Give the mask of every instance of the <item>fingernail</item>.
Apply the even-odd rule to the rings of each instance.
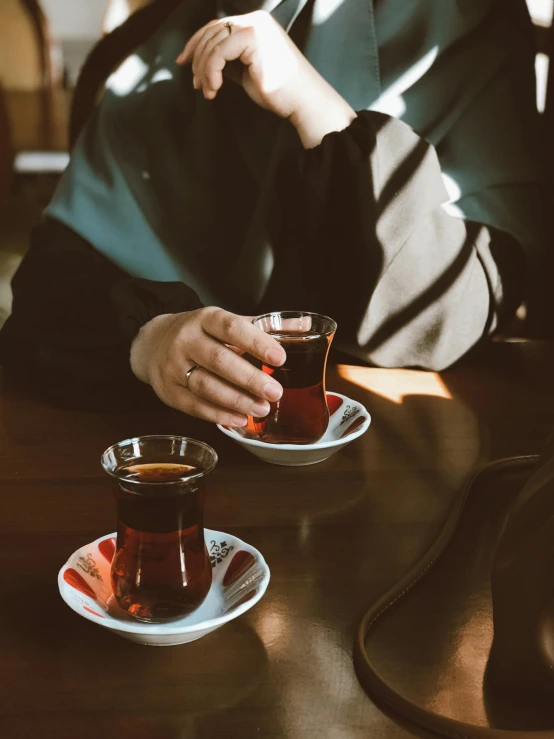
[[[269,383],[265,385],[263,392],[267,399],[274,402],[280,399],[283,393],[282,387],[276,383]]]
[[[267,361],[274,366],[280,366],[284,362],[286,357],[284,351],[280,351],[276,349],[271,349],[267,354]]]
[[[239,416],[232,418],[229,424],[229,426],[234,427],[243,427],[247,425],[247,418],[243,416],[244,417],[237,417]]]
[[[262,401],[257,401],[252,406],[252,412],[255,417],[265,417],[269,413],[270,409],[269,403]]]

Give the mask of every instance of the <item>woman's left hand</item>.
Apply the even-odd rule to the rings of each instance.
[[[265,10],[212,21],[194,34],[177,60],[181,64],[192,63],[194,88],[202,90],[206,99],[214,100],[223,83],[224,74],[240,84],[255,103],[292,122],[301,131],[306,127],[310,129],[310,140],[319,136],[315,122],[319,118],[328,118],[323,134],[346,127],[355,118],[355,113],[343,99],[326,81],[308,61],[279,24]],[[313,146],[320,141],[309,141]]]

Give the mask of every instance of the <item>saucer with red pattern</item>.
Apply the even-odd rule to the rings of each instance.
[[[140,622],[127,615],[117,604],[113,595],[110,577],[111,562],[115,552],[116,534],[110,534],[82,547],[72,554],[58,574],[58,584],[61,597],[76,613],[90,621],[134,642],[155,646],[166,646],[182,644],[196,640],[243,614],[260,600],[268,587],[270,576],[269,568],[260,552],[235,536],[226,533],[205,529],[205,540],[212,567],[212,584],[205,600],[198,609],[184,618],[166,623],[154,624]]]

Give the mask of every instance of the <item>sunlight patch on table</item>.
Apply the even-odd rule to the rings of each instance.
[[[395,403],[401,404],[406,396],[418,395],[429,396],[452,400],[452,396],[439,374],[427,372],[410,370],[395,370],[359,367],[344,365],[338,365],[339,376],[349,382]]]

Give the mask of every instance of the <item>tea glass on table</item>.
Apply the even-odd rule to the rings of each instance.
[[[217,455],[211,447],[202,442],[180,436],[143,436],[119,442],[106,450],[102,456],[102,467],[113,479],[118,521],[116,551],[112,562],[111,575],[114,596],[120,607],[133,617],[144,622],[157,623],[182,618],[198,608],[207,596],[212,582],[212,570],[204,539],[203,517],[206,479],[217,463]]]
[[[309,444],[319,441],[327,429],[329,416],[325,387],[326,366],[329,349],[337,328],[336,321],[320,314],[298,311],[283,311],[265,314],[253,320],[253,324],[276,339],[286,352],[287,358],[285,364],[279,367],[263,364],[261,369],[283,385],[283,394],[280,400],[270,403],[270,412],[265,418],[249,418],[248,430],[264,442],[275,443]]]

